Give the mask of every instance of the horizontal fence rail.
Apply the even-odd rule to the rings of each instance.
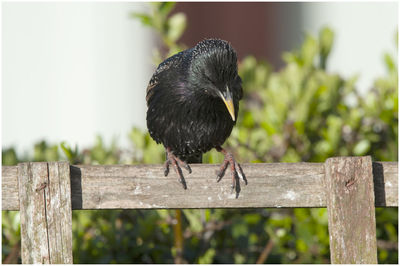
[[[70,165],[72,209],[146,209],[191,208],[247,208],[270,207],[327,207],[327,198],[324,181],[325,171],[325,163],[261,163],[257,164],[243,164],[242,167],[249,182],[246,187],[241,181],[241,191],[237,199],[231,189],[230,169],[227,169],[225,177],[217,184],[215,172],[219,165],[193,164],[191,175],[184,171],[188,189],[184,190],[179,182],[176,173],[172,171],[167,177],[163,176],[164,170],[161,165],[99,165],[95,166],[81,165]],[[376,207],[398,207],[398,162],[372,162],[375,202]],[[18,175],[18,166],[2,166],[2,210],[20,210]]]
[[[186,174],[187,191],[183,189],[176,174],[172,171],[168,177],[164,177],[164,168],[160,165],[106,165],[100,166],[70,165],[66,162],[45,162],[21,163],[17,166],[6,166],[2,168],[2,210],[19,210],[21,215],[21,251],[22,263],[34,264],[39,263],[53,264],[58,263],[69,264],[73,262],[72,249],[72,209],[130,209],[209,208],[322,207],[327,207],[331,259],[331,263],[356,263],[377,264],[377,252],[375,207],[398,207],[398,162],[372,162],[369,156],[363,157],[340,157],[330,158],[324,163],[296,163],[242,164],[249,183],[246,187],[242,182],[242,189],[238,197],[231,189],[231,178],[228,170],[221,182],[216,183],[216,171],[219,165],[192,164],[192,174]]]

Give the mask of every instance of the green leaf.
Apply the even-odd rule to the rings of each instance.
[[[200,232],[203,228],[203,224],[202,226],[200,215],[198,211],[196,210],[183,210],[183,212],[186,217],[189,221],[190,227],[193,231],[194,232]]]
[[[396,65],[392,57],[393,56],[391,56],[387,53],[385,53],[384,56],[384,60],[387,68],[389,72],[396,71]]]
[[[325,27],[320,30],[319,34],[320,52],[322,56],[327,57],[329,54],[331,50],[333,44],[334,38],[334,33],[330,28],[326,27]]]
[[[308,251],[308,247],[306,243],[302,239],[298,239],[296,242],[296,248],[298,251],[303,253]]]
[[[70,159],[73,157],[73,153],[70,147],[66,145],[69,145],[64,141],[60,143],[60,146],[67,158]]]
[[[199,257],[198,262],[200,264],[211,264],[216,253],[215,249],[211,248],[205,252],[205,254]]]
[[[174,42],[178,40],[180,38],[184,31],[186,27],[186,16],[184,13],[180,12],[175,14],[168,19],[168,27],[167,36],[170,41]]]
[[[235,238],[239,238],[241,236],[246,236],[248,233],[248,226],[244,223],[237,223],[239,224],[235,224],[232,229],[232,236]]]
[[[364,139],[360,141],[354,146],[354,147],[353,151],[355,155],[360,156],[365,155],[369,150],[371,145],[369,140],[365,139]]]
[[[239,253],[235,253],[234,256],[235,265],[236,264],[243,264],[245,263],[246,257],[243,255]]]
[[[315,38],[310,35],[307,35],[305,40],[301,48],[301,55],[302,61],[305,67],[309,67],[312,66],[316,55],[317,55],[318,51],[318,44]]]
[[[14,148],[9,148],[7,149],[3,149],[2,152],[2,165],[16,165],[19,161],[19,160],[17,156],[16,152]]]
[[[148,26],[153,26],[153,21],[152,17],[149,16],[149,15],[142,13],[133,13],[130,15],[134,18],[138,18],[141,22],[143,25]]]
[[[163,16],[166,17],[172,10],[175,6],[176,3],[174,2],[163,2],[161,3],[157,3],[159,13]]]

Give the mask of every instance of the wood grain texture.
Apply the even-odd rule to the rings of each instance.
[[[377,258],[376,231],[375,214],[374,183],[371,157],[366,156],[364,157],[345,157],[329,158],[325,164],[325,176],[327,199],[327,207],[329,227],[331,259],[331,263],[338,264],[377,264]]]
[[[18,166],[2,166],[2,210],[19,210],[19,195],[18,174]]]
[[[242,182],[242,190],[237,200],[231,190],[231,178],[228,170],[223,179],[217,184],[215,171],[218,169],[219,165],[192,165],[192,174],[185,176],[188,189],[184,190],[178,181],[178,177],[173,171],[165,178],[163,174],[164,170],[161,165],[141,165],[131,166],[127,165],[91,166],[78,166],[71,169],[73,193],[73,208],[92,209],[133,208],[137,209],[192,208],[243,208],[266,207],[315,207],[324,205],[324,193],[322,181],[323,169],[321,164],[309,164],[299,163],[297,164],[251,164],[243,165],[243,169],[248,177],[249,185],[245,186]],[[81,195],[73,192],[81,190]]]
[[[164,177],[162,165],[114,165],[92,166],[79,165],[71,166],[72,209],[112,209],[135,208],[145,209],[168,208],[241,208],[268,207],[326,207],[326,197],[323,185],[324,163],[275,163],[269,164],[262,163],[258,164],[242,164],[249,183],[246,187],[241,181],[242,190],[237,200],[230,189],[231,181],[229,168],[220,183],[215,182],[215,172],[220,165],[192,165],[193,174],[184,173],[188,187],[185,192],[182,187],[175,172],[171,171],[168,177]],[[373,164],[376,206],[383,206],[398,207],[398,194],[397,190],[398,178],[398,162],[377,162]],[[17,166],[2,167],[2,210],[19,210]]]
[[[50,263],[47,234],[47,227],[45,203],[46,199],[45,185],[48,181],[47,163],[23,163],[18,165],[19,185],[20,204],[21,232],[21,258],[23,264],[46,264]]]
[[[68,162],[48,162],[49,178],[49,182],[46,199],[46,212],[48,236],[49,245],[50,261],[51,264],[73,264],[72,249],[72,217],[70,179],[70,168]]]
[[[21,210],[21,249],[22,263],[27,264],[70,264],[73,262],[72,257],[72,218],[70,180],[70,168],[68,162],[52,162],[50,163],[23,163],[18,165],[20,202]]]

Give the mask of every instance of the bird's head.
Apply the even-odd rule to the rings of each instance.
[[[196,87],[198,92],[204,95],[220,98],[224,102],[233,121],[236,119],[235,105],[241,97],[242,91],[241,84],[241,80],[237,72],[237,56],[235,51],[229,43],[223,40],[215,39],[206,39],[197,44],[193,49],[193,57],[190,68],[189,81]]]

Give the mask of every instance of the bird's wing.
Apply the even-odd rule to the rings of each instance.
[[[148,101],[154,92],[154,88],[159,84],[159,81],[164,74],[169,70],[173,68],[177,68],[181,63],[183,59],[185,51],[176,54],[168,58],[164,61],[158,66],[149,83],[146,90],[146,101],[148,104]]]

